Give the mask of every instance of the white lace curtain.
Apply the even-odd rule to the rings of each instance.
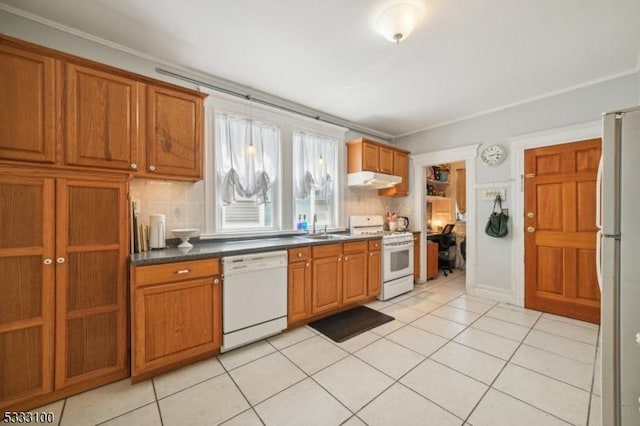
[[[264,204],[269,202],[267,193],[277,179],[280,144],[280,132],[278,127],[225,114],[216,114],[215,139],[216,166],[219,198],[224,206],[234,204],[237,199],[249,199],[255,196],[256,204]]]
[[[294,132],[293,139],[293,168],[294,196],[297,198],[306,198],[312,190],[319,190],[321,198],[328,198],[332,195],[335,177],[336,157],[336,150],[337,140],[319,135],[302,132]]]

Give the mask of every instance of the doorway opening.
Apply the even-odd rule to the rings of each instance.
[[[413,156],[413,167],[412,192],[414,196],[416,219],[421,231],[421,282],[436,283],[430,280],[447,280],[453,276],[464,288],[467,293],[473,294],[473,286],[475,269],[475,172],[478,144],[463,147],[433,152]]]
[[[446,277],[456,270],[461,272],[459,276],[464,275],[466,255],[466,229],[467,207],[466,166],[464,161],[434,164],[426,166],[426,176],[425,187],[426,191],[425,208],[426,249],[427,280],[437,279],[442,276]]]

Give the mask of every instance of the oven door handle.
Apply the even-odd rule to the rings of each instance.
[[[412,242],[408,244],[403,242],[404,243],[395,243],[384,245],[383,246],[383,250],[394,251],[401,251],[406,249],[413,248],[413,242]]]

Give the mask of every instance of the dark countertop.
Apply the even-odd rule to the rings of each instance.
[[[207,240],[195,243],[191,249],[181,249],[174,247],[163,249],[158,249],[130,255],[130,264],[137,265],[144,265],[166,263],[187,260],[193,260],[209,258],[272,251],[314,245],[335,244],[352,241],[380,239],[380,236],[352,236],[348,234],[337,234],[338,238],[334,238],[326,240],[313,240],[299,236],[273,237],[239,240],[229,240],[225,241]]]

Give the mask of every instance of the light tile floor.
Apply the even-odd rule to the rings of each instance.
[[[339,344],[307,327],[302,327],[132,386],[128,379],[101,387],[36,410],[54,411],[60,425],[242,425],[471,425],[475,426],[528,425],[600,425],[601,395],[597,325],[525,309],[464,294],[464,274],[459,271],[417,287],[413,291],[386,302],[374,301],[369,306],[394,316],[396,320]]]

